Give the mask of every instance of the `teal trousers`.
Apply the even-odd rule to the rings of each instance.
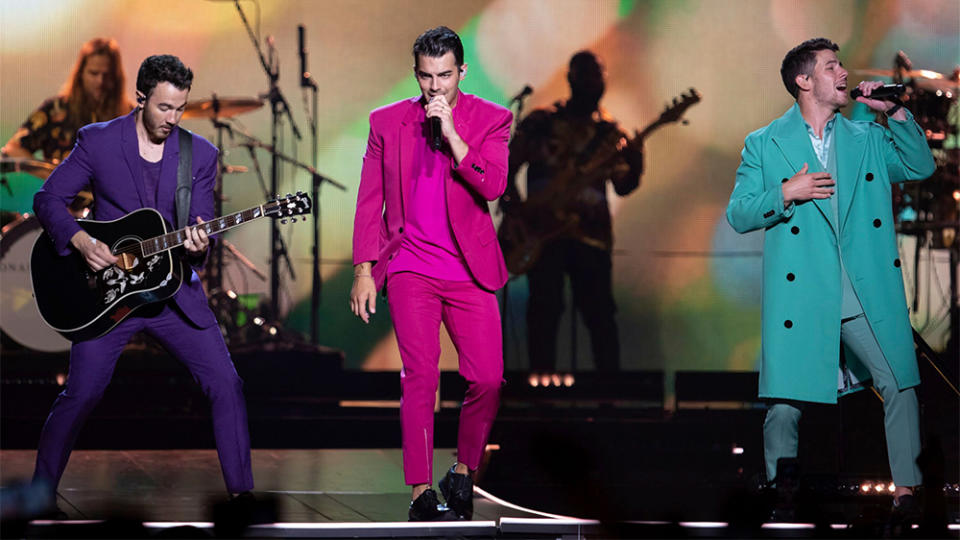
[[[863,314],[841,323],[841,341],[854,352],[870,371],[874,387],[883,399],[885,435],[889,462],[893,480],[897,486],[916,486],[922,483],[921,473],[915,461],[920,452],[919,413],[917,396],[914,387],[899,391],[897,383]],[[775,401],[767,410],[763,428],[764,451],[767,480],[775,479],[777,459],[785,457],[795,458],[798,454],[799,438],[799,423],[804,403],[796,401]]]

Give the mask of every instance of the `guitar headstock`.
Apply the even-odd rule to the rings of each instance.
[[[280,197],[270,200],[264,206],[264,214],[276,218],[283,218],[284,222],[289,217],[307,214],[311,213],[312,205],[310,198],[307,194],[298,191],[295,195],[288,194],[284,197]]]
[[[668,103],[658,119],[648,126],[642,131],[637,131],[637,138],[642,139],[658,128],[664,125],[682,120],[683,116],[688,109],[701,101],[702,95],[694,88],[690,88],[687,93],[683,93],[673,99],[672,103]]]
[[[701,101],[701,94],[694,88],[690,88],[687,93],[681,93],[679,97],[674,97],[672,103],[667,105],[664,110],[660,115],[657,122],[660,123],[666,123],[675,122],[681,119],[686,110],[695,104]]]

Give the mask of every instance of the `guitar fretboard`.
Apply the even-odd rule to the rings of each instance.
[[[264,205],[261,205],[220,217],[188,228],[202,230],[209,236],[265,216]],[[185,228],[142,241],[140,245],[143,255],[147,256],[182,245],[188,238]]]

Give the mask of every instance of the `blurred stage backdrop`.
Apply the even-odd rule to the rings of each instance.
[[[489,0],[322,0],[246,0],[239,2],[261,39],[274,35],[280,60],[280,84],[305,139],[296,141],[285,126],[280,148],[304,161],[311,161],[306,101],[298,82],[297,24],[305,24],[310,70],[319,84],[319,171],[349,187],[346,193],[324,186],[320,203],[323,291],[320,309],[320,344],[345,350],[348,368],[399,369],[399,358],[383,298],[373,322],[365,327],[348,311],[352,221],[370,109],[417,93],[410,50],[414,38],[424,29],[444,23],[463,36],[469,70],[461,88],[504,105],[528,83],[535,89],[525,111],[567,97],[566,64],[572,53],[588,47],[605,60],[609,83],[602,105],[630,131],[654,121],[668,100],[694,86],[704,99],[687,112],[688,125],[671,124],[652,135],[645,146],[647,167],[640,190],[612,203],[615,235],[614,282],[625,369],[685,370],[753,370],[758,362],[761,234],[738,235],[726,224],[724,213],[745,135],[776,118],[793,103],[780,81],[779,68],[784,52],[808,37],[826,36],[841,44],[840,56],[847,68],[891,68],[898,49],[907,52],[915,67],[949,73],[960,61],[960,3],[955,0]],[[43,99],[57,92],[83,42],[95,36],[115,37],[120,44],[131,98],[139,62],[152,53],[179,55],[196,73],[190,99],[237,96],[255,97],[268,89],[267,79],[233,1],[36,0],[0,3],[0,138],[7,139]],[[281,302],[287,330],[307,332],[310,308],[312,221],[282,228],[297,279],[282,268]],[[947,275],[928,267],[921,282],[923,299],[913,321],[936,347],[944,346]],[[225,211],[258,205],[264,197],[247,150],[226,141],[225,162],[251,170],[224,178]],[[510,281],[507,310],[507,369],[525,368],[525,278]],[[260,270],[268,274],[269,227],[264,222],[231,231],[225,236]],[[265,295],[270,286],[227,254],[226,285],[241,294]],[[24,175],[10,175],[12,194],[2,191],[3,208],[27,212],[38,181]],[[269,142],[270,114],[267,106],[235,118],[237,126]],[[281,171],[280,193],[310,190],[310,176],[287,165]],[[578,327],[576,368],[592,369],[586,329]],[[571,369],[569,318],[560,327],[560,369]],[[183,125],[213,140],[215,133],[209,120],[185,120]],[[455,350],[444,337],[443,369],[456,369]],[[913,295],[912,263],[905,267],[909,295]],[[269,174],[269,155],[260,149],[258,156]],[[864,78],[851,72],[852,85]]]

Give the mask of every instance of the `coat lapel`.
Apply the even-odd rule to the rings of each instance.
[[[416,148],[416,142],[419,135],[416,131],[424,129],[416,120],[417,116],[417,107],[420,107],[419,98],[410,98],[409,107],[400,124],[398,137],[399,141],[399,164],[401,188],[401,206],[406,212],[406,202],[410,200],[414,171],[413,172],[414,155]]]
[[[135,127],[136,109],[123,120],[121,132],[121,144],[123,155],[131,174],[132,180],[138,195],[141,207],[147,206],[146,190],[144,185],[139,146]]]
[[[861,167],[865,155],[864,148],[866,143],[865,132],[857,129],[847,120],[841,116],[838,121],[834,143],[836,153],[838,176],[837,182],[843,181],[843,188],[838,190],[838,206],[840,214],[839,219],[842,227],[846,220],[852,200],[861,181]]]
[[[800,171],[804,163],[808,163],[808,172],[822,171],[822,167],[812,148],[807,130],[798,105],[795,105],[783,116],[776,132],[772,135],[772,139],[794,172]],[[830,223],[833,230],[837,230],[837,222],[828,199],[812,199],[812,202]]]

